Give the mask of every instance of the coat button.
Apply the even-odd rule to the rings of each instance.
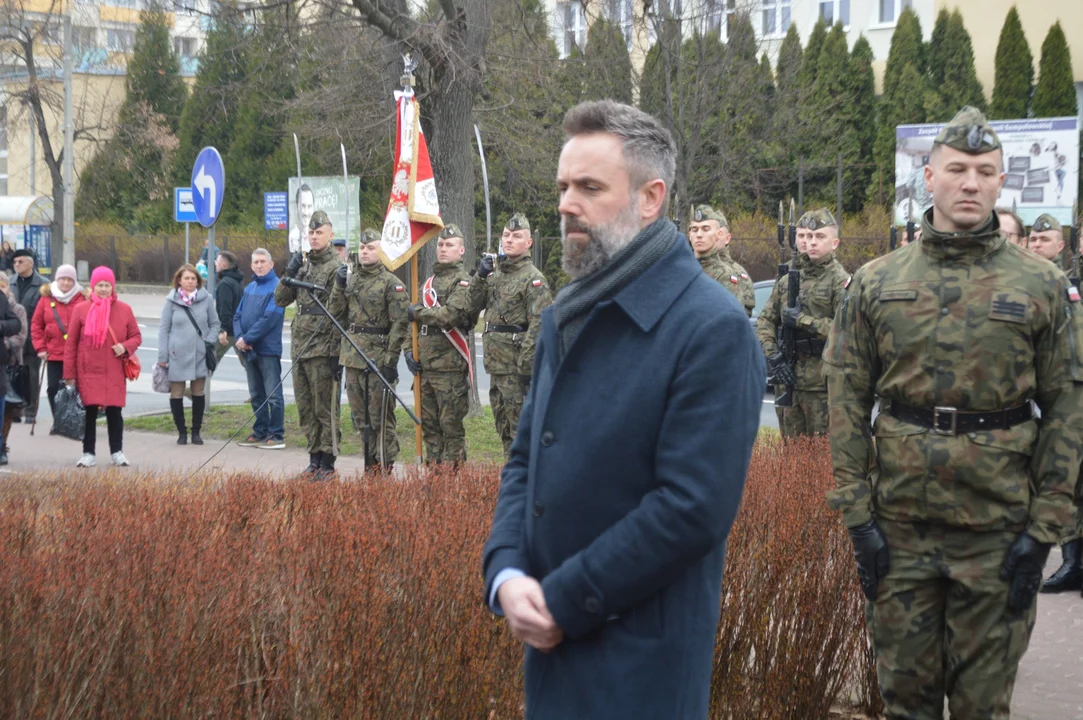
[[[533,504],[533,515],[536,517],[541,517],[544,513],[544,506],[536,500]]]
[[[550,431],[544,431],[541,436],[540,441],[543,446],[548,447],[552,445],[554,440],[554,434]]]
[[[589,613],[595,614],[599,612],[600,608],[600,604],[597,598],[592,597],[588,597],[584,602],[584,609]]]

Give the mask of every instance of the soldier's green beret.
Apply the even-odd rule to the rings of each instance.
[[[530,232],[531,228],[529,222],[523,213],[515,213],[510,217],[505,226],[505,229],[512,231],[525,230]]]
[[[464,237],[461,231],[457,225],[453,223],[446,224],[440,232],[438,237],[441,239],[456,238],[462,238]]]
[[[944,145],[969,154],[984,154],[1001,148],[1000,140],[982,112],[971,106],[966,106],[947,124],[943,127],[934,140],[934,147],[938,145]]]
[[[309,224],[309,230],[315,230],[325,225],[330,225],[331,222],[326,212],[321,210],[317,210],[312,214]]]
[[[832,213],[826,208],[821,208],[816,210],[808,212],[805,217],[807,217],[805,229],[816,230],[826,227],[837,227],[838,225]]]
[[[797,228],[804,229],[810,229],[810,219],[812,214],[811,211],[807,211],[801,216],[796,225]]]
[[[1054,231],[1063,232],[1062,224],[1049,214],[1041,214],[1035,221],[1032,227],[1032,231],[1037,232]]]
[[[381,234],[377,231],[371,228],[367,228],[362,231],[360,241],[361,246],[380,242],[381,240]]]
[[[725,215],[720,211],[716,210],[710,206],[705,204],[694,207],[692,218],[694,222],[701,222],[711,220],[717,221],[721,227],[728,228],[728,221]]]

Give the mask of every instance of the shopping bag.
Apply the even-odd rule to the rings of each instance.
[[[55,407],[52,434],[58,435],[81,441],[84,435],[86,415],[84,406],[76,387],[65,385],[60,388],[55,397]]]

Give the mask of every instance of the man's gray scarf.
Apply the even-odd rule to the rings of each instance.
[[[554,302],[554,317],[560,337],[560,358],[571,347],[585,323],[591,310],[599,303],[613,297],[628,284],[647,270],[670,250],[677,238],[677,229],[669,219],[662,218],[641,230],[634,239],[604,266],[590,275],[573,281],[560,290]]]

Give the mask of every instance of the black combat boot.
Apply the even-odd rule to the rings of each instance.
[[[192,396],[192,424],[191,441],[193,445],[204,445],[203,441],[200,435],[205,408],[205,396]]]
[[[314,479],[316,481],[328,481],[337,478],[337,472],[335,468],[336,457],[330,453],[323,453],[321,459],[320,467]]]
[[[1041,588],[1041,593],[1056,593],[1073,590],[1083,590],[1083,539],[1078,538],[1061,545],[1063,562],[1060,568],[1044,582]]]
[[[183,398],[170,398],[170,407],[174,422],[179,434],[177,445],[186,445],[188,441],[187,436],[187,430],[185,422]]]
[[[302,476],[308,479],[312,479],[315,474],[319,471],[323,453],[318,452],[316,453],[310,453],[310,463],[302,473]]]

